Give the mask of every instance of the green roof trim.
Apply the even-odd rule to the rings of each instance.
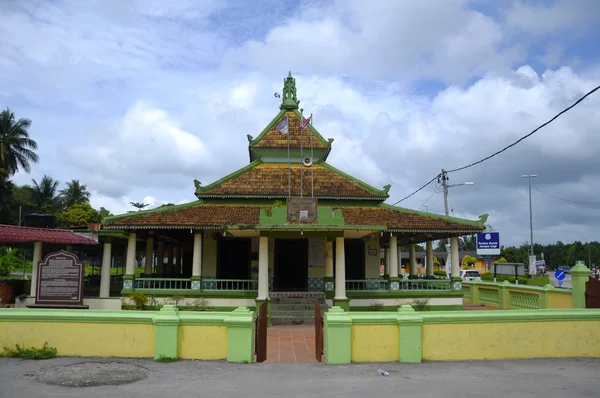
[[[200,206],[206,203],[202,200],[197,200],[192,202],[183,204],[177,205],[158,207],[153,209],[138,211],[134,211],[123,214],[106,217],[101,221],[101,225],[109,225],[121,219],[126,218],[131,218],[153,214],[167,212],[193,207]]]
[[[316,163],[341,176],[357,184],[363,188],[374,194],[379,196],[379,198],[388,198],[389,196],[388,192],[390,185],[386,185],[383,190],[378,189],[350,175],[338,169],[323,161],[320,161]]]
[[[454,217],[425,212],[404,208],[398,207],[383,203],[380,203],[378,207],[402,213],[411,214],[427,217],[440,220],[443,220],[460,224],[469,225],[479,228],[485,228],[485,224],[489,215],[488,214],[484,214],[480,216],[479,220],[470,220]]]
[[[198,194],[212,190],[229,181],[240,176],[246,172],[263,163],[260,159],[254,161],[243,167],[202,188],[199,181],[194,180],[196,187],[195,193],[198,197]],[[215,195],[215,197],[221,197],[224,195]]]

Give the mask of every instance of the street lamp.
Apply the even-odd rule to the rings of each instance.
[[[532,256],[534,255],[533,246],[533,230],[532,215],[532,211],[531,190],[531,178],[534,178],[538,176],[534,174],[531,175],[522,175],[521,178],[526,178],[528,179],[529,187],[529,198],[530,220],[530,255]]]
[[[466,182],[459,184],[454,184],[450,185],[446,182],[448,182],[447,172],[443,169],[441,171],[441,181],[443,188],[444,197],[445,215],[449,217],[448,200],[448,188],[466,185],[472,185],[475,183],[473,182]],[[450,244],[450,238],[448,238],[446,243]]]

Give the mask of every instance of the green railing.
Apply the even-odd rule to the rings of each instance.
[[[431,280],[425,279],[403,280],[395,282],[390,282],[386,280],[378,279],[368,279],[364,280],[346,280],[346,291],[385,291],[394,290],[429,291],[452,291],[452,283],[448,280]]]
[[[133,290],[186,290],[191,289],[191,280],[186,278],[136,278],[133,282]]]
[[[536,309],[540,308],[539,299],[540,297],[538,293],[533,293],[518,291],[509,291],[509,299],[510,307],[522,309]]]
[[[540,286],[517,285],[506,282],[498,283],[472,281],[463,281],[463,287],[464,299],[472,304],[481,304],[502,309],[539,309],[562,308],[572,308],[572,289],[559,289],[555,288],[550,285]]]
[[[208,290],[231,291],[254,291],[258,289],[258,284],[257,280],[244,280],[222,279],[208,279],[202,281],[202,290]]]
[[[440,291],[452,291],[452,286],[451,281],[446,279],[438,280],[417,279],[410,280],[400,280],[400,290]]]
[[[368,279],[364,280],[346,280],[346,290],[351,291],[385,291],[389,290],[389,281],[380,279]]]

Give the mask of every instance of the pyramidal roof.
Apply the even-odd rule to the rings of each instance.
[[[250,135],[248,135],[250,158],[251,162],[259,159],[271,151],[291,150],[290,156],[294,157],[298,157],[298,149],[310,150],[318,152],[317,157],[321,160],[326,160],[328,154],[331,149],[332,138],[326,140],[310,122],[303,131],[300,124],[306,119],[299,107],[300,102],[297,98],[295,80],[290,73],[284,80],[283,90],[281,95],[282,101],[280,107],[280,111],[255,139]]]

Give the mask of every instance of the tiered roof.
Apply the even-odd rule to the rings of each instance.
[[[409,233],[451,232],[461,234],[479,232],[484,229],[485,216],[476,221],[447,217],[390,206],[383,203],[388,197],[389,185],[378,189],[343,172],[326,163],[333,139],[326,140],[310,123],[303,132],[299,126],[303,118],[296,95],[295,80],[290,74],[285,80],[280,111],[256,138],[248,135],[250,164],[206,186],[195,180],[195,195],[199,200],[188,204],[145,211],[133,212],[103,219],[103,227],[109,229],[164,228],[232,229],[241,228],[265,229],[294,226],[287,223],[280,210],[272,212],[273,216],[265,216],[275,207],[280,207],[285,198],[302,196],[317,198],[323,219],[316,223],[318,228],[368,228]],[[287,134],[276,127],[287,117],[288,121]],[[303,164],[304,157],[313,155],[307,165]],[[326,217],[327,213],[336,217]]]
[[[68,245],[95,245],[98,243],[93,239],[80,235],[68,230],[24,227],[9,225],[0,225],[0,244],[6,245],[15,244],[37,242]]]

